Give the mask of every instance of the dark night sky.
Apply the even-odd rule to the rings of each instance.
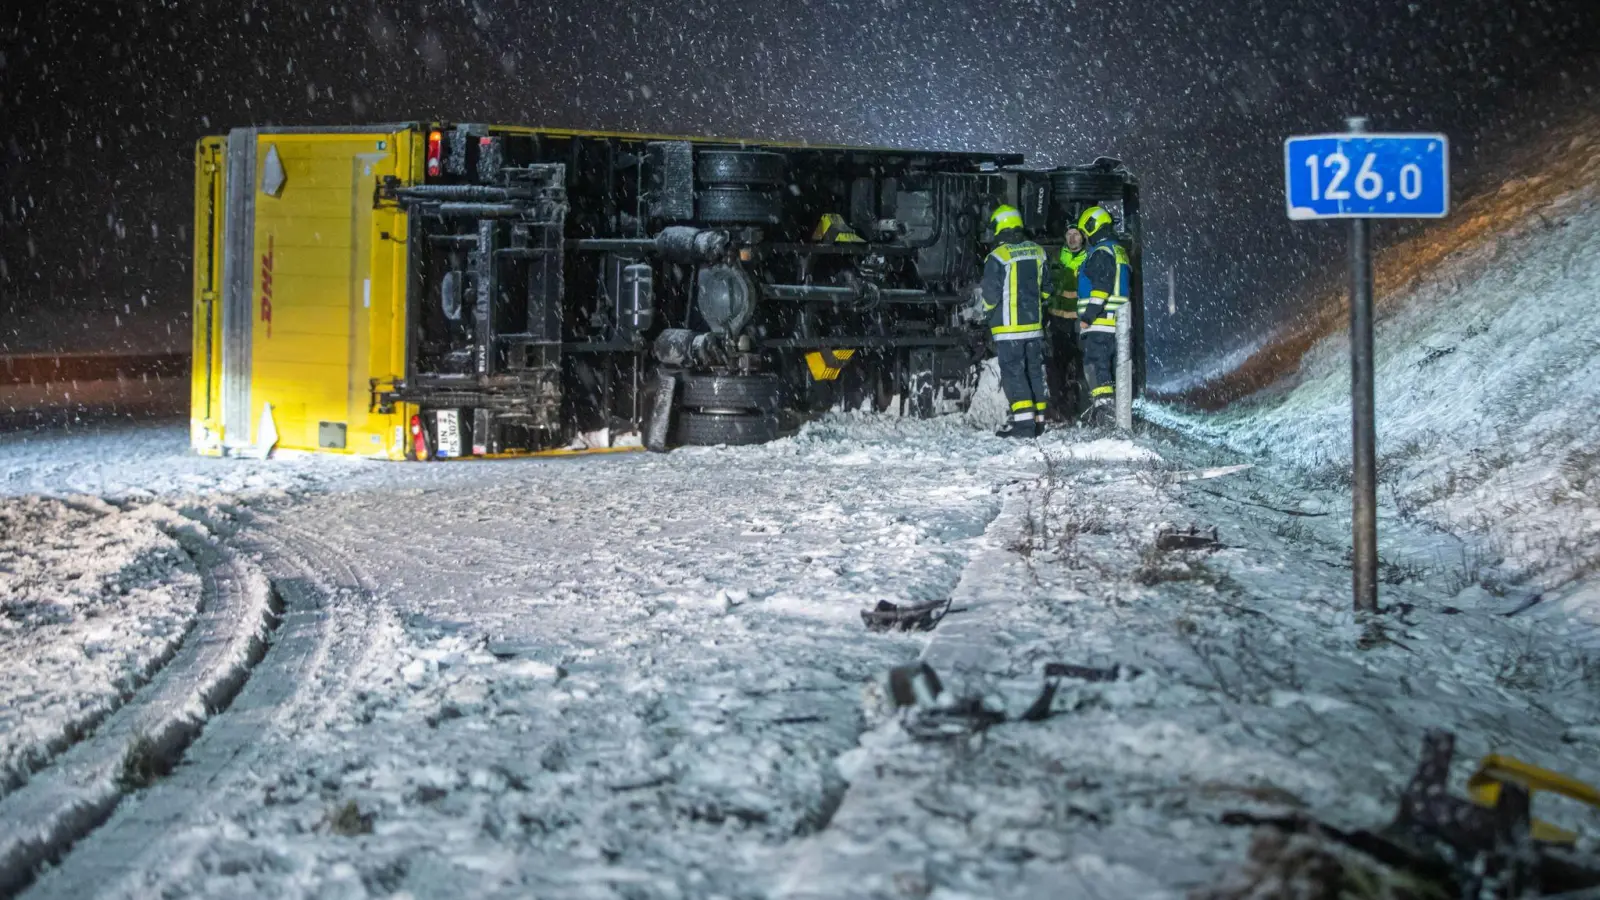
[[[1170,266],[1178,271],[1179,313],[1152,315],[1152,354],[1168,374],[1259,333],[1287,314],[1307,279],[1328,278],[1344,252],[1341,232],[1328,225],[1288,224],[1282,206],[1281,140],[1288,134],[1337,129],[1352,111],[1373,116],[1373,130],[1441,130],[1453,136],[1456,184],[1487,178],[1498,153],[1537,136],[1565,105],[1600,103],[1600,3],[1595,0],[1122,0],[988,3],[923,0],[512,4],[506,0],[247,2],[43,2],[0,15],[0,342],[6,350],[186,347],[192,140],[242,124],[330,124],[426,117],[865,144],[1019,151],[1044,164],[1120,155],[1144,177],[1149,215],[1147,279],[1159,289]]]

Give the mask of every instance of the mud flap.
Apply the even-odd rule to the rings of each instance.
[[[675,373],[663,370],[657,372],[658,384],[648,424],[645,429],[644,444],[647,450],[660,453],[667,451],[672,427],[672,415],[675,405],[678,386],[678,380]]]

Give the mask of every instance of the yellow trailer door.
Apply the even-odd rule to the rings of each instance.
[[[195,417],[204,417],[221,436],[216,452],[257,455],[274,447],[401,457],[403,409],[387,415],[370,412],[371,380],[392,381],[403,373],[405,223],[402,212],[374,209],[377,182],[391,175],[409,183],[416,150],[409,126],[367,130],[317,131],[237,129],[227,138],[223,291],[218,310],[215,384],[201,392],[198,361],[203,342],[197,286]]]

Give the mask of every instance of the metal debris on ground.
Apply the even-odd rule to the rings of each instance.
[[[1054,699],[1060,683],[1058,678],[1049,677],[1047,671],[1047,679],[1040,693],[1019,718],[1023,721],[1035,722],[1044,720],[1050,716]]]
[[[1192,525],[1184,532],[1175,528],[1166,526],[1159,529],[1156,539],[1156,548],[1166,551],[1181,549],[1216,549],[1222,546],[1219,539],[1218,530],[1215,526],[1203,531]]]
[[[1404,887],[1406,894],[1390,892],[1370,895],[1505,900],[1528,897],[1600,897],[1600,857],[1579,851],[1571,833],[1531,818],[1531,794],[1547,790],[1600,808],[1600,791],[1567,777],[1507,757],[1489,756],[1467,784],[1476,802],[1450,795],[1447,786],[1455,739],[1449,732],[1431,731],[1425,734],[1419,767],[1402,794],[1396,821],[1378,831],[1344,831],[1302,814],[1266,816],[1234,811],[1221,816],[1221,824],[1264,827],[1284,834],[1303,836],[1360,853],[1358,859],[1347,856],[1337,883],[1351,882],[1356,870],[1385,872],[1384,888]],[[1231,885],[1203,897],[1216,900],[1243,896]],[[1263,864],[1253,849],[1245,880]]]
[[[894,667],[887,673],[885,694],[897,709],[918,706],[932,706],[936,704],[944,691],[941,679],[926,662]]]
[[[919,740],[957,739],[983,733],[993,726],[1004,723],[1007,719],[1005,711],[994,706],[987,698],[974,694],[954,698],[935,706],[915,708],[902,724],[908,734]]]
[[[1135,667],[1120,664],[1109,667],[1097,667],[1055,662],[1045,664],[1044,671],[1045,683],[1039,695],[1020,717],[1021,721],[1042,721],[1051,715],[1053,701],[1063,679],[1068,678],[1081,681],[1098,683],[1113,682],[1138,677],[1143,671]]]
[[[1099,667],[1053,662],[1045,665],[1044,673],[1046,678],[1071,678],[1091,682],[1110,682],[1133,679],[1142,674],[1142,669],[1120,663],[1110,667]]]
[[[903,606],[887,601],[880,601],[873,610],[861,610],[861,618],[870,631],[902,631],[930,631],[948,614],[953,598]]]
[[[980,734],[992,727],[1009,721],[1036,722],[1049,718],[1062,680],[1069,678],[1089,682],[1111,682],[1138,677],[1140,670],[1130,666],[1096,667],[1051,662],[1044,667],[1044,683],[1035,698],[1020,715],[1011,716],[995,698],[976,693],[957,695],[947,692],[937,673],[924,662],[892,668],[885,677],[883,694],[902,715],[902,724],[908,734],[919,740],[952,739]]]

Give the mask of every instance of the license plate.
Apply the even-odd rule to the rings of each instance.
[[[459,410],[438,410],[436,414],[436,453],[439,458],[452,458],[461,456],[461,441],[459,417]]]

